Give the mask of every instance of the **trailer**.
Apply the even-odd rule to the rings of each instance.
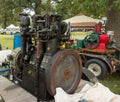
[[[80,48],[78,49],[77,50],[79,55],[81,56],[82,60],[83,66],[89,70],[93,73],[94,73],[95,76],[100,79],[104,78],[108,73],[112,74],[112,73],[117,71],[115,70],[119,70],[120,68],[119,69],[120,65],[120,62],[117,57],[119,57],[115,55],[117,52],[117,50],[113,49],[108,49],[104,51],[100,50],[90,50],[86,48]],[[116,58],[114,57],[116,56]]]
[[[72,39],[70,42],[70,47],[78,52],[78,53],[82,59],[82,63],[84,67],[91,71],[94,75],[100,79],[104,78],[108,73],[112,73],[120,69],[120,49],[115,43],[114,35],[114,31],[108,31],[107,33],[103,32],[102,31],[102,26],[99,22],[95,29],[92,33],[84,37],[86,38],[82,39],[77,39],[73,41]]]

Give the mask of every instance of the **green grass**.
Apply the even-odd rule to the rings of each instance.
[[[99,83],[100,81],[103,85],[107,86],[110,90],[116,94],[120,94],[120,71],[118,71],[110,75],[107,75],[103,80],[99,80]]]
[[[0,35],[0,43],[2,46],[2,50],[5,50],[7,48],[12,50],[13,48],[13,40],[14,36],[12,35]]]

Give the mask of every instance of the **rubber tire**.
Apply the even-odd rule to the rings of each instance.
[[[85,68],[89,69],[88,68],[88,66],[93,63],[95,63],[99,65],[101,69],[101,74],[97,76],[95,75],[98,79],[102,79],[107,75],[108,71],[106,64],[102,61],[98,59],[92,59],[88,60],[85,64]],[[94,74],[94,73],[93,72],[93,74]]]

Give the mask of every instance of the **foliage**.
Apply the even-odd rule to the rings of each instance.
[[[106,11],[108,10],[112,10],[110,9],[114,7],[118,10],[120,10],[120,0],[60,0],[62,1],[58,0],[53,0],[56,4],[56,11],[62,15],[65,19],[80,13],[83,13],[89,16],[92,16],[98,18],[106,15]]]
[[[89,16],[92,16],[97,18],[100,17],[105,16],[106,10],[112,10],[110,9],[114,7],[115,8],[119,11],[120,9],[120,0],[0,0],[0,13],[1,11],[0,18],[0,24],[4,25],[4,28],[7,25],[11,24],[9,23],[17,24],[16,21],[19,16],[19,12],[20,13],[24,10],[35,11],[36,14],[45,13],[56,13],[62,15],[64,20],[65,19],[74,16],[78,14],[83,13]],[[112,1],[112,4],[109,4],[109,2],[111,3]]]
[[[104,15],[105,15],[106,8],[107,8],[106,4],[108,0],[95,0],[97,1],[93,0],[89,1],[90,0],[84,0],[84,1],[81,7],[83,12],[87,13],[86,14],[90,16],[91,15],[95,16],[96,17],[100,17]]]
[[[35,11],[36,14],[40,14],[42,12],[44,13],[49,12],[53,12],[54,10],[51,4],[51,0],[47,0],[45,3],[41,4],[41,1],[44,1],[42,0],[0,0],[0,13],[1,11],[0,16],[0,23],[2,27],[7,28],[5,27],[11,23],[16,25],[17,23],[17,19],[19,18],[19,14],[24,11],[28,10],[29,11],[28,13],[31,11]]]
[[[10,21],[14,23],[15,23],[15,18],[16,18],[14,14],[14,12],[17,12],[15,11],[14,10],[15,6],[12,0],[7,0],[3,1],[5,0],[0,0],[0,13],[1,11],[0,16],[0,22],[2,25],[0,26],[3,26],[5,28],[7,24],[11,24],[10,23]],[[6,22],[7,20],[7,23]]]
[[[41,12],[42,14],[49,13],[55,13],[55,9],[52,2],[50,1],[52,0],[48,0],[44,3],[42,3],[41,8]]]
[[[61,15],[62,15],[65,20],[67,18],[73,16],[79,13],[81,13],[81,6],[84,0],[60,0],[62,1],[56,0],[52,0],[54,1],[56,5],[55,4],[56,12]]]

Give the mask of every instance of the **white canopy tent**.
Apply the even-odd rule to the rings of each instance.
[[[19,26],[16,26],[12,24],[7,27],[5,28],[8,29],[19,29]]]
[[[11,33],[9,32],[15,33],[16,32],[20,32],[20,30],[19,26],[16,26],[12,24],[7,27],[6,28],[6,32]]]
[[[73,27],[89,27],[94,26],[99,22],[104,22],[102,20],[96,19],[83,15],[77,15],[75,16],[65,20],[64,21],[68,23],[69,22],[70,22],[70,26]]]
[[[17,28],[12,24],[7,27],[5,28]]]

